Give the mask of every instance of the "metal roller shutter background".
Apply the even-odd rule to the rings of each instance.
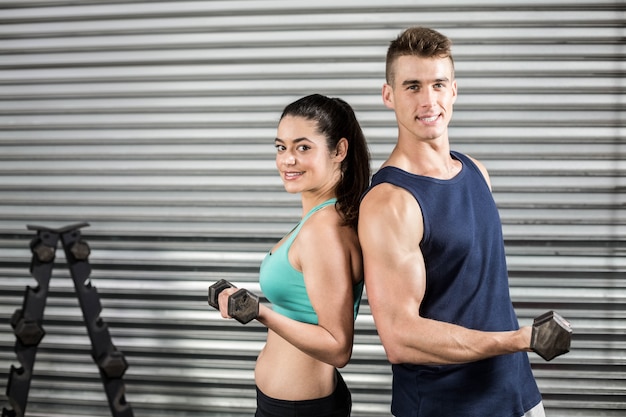
[[[624,4],[619,1],[439,1],[436,5],[417,1],[175,1],[134,2],[122,1],[0,0],[0,390],[5,390],[15,342],[9,319],[34,281],[29,272],[31,233],[26,224],[56,227],[80,221],[91,223],[81,232],[91,247],[92,282],[101,296],[103,320],[108,324],[115,345],[131,364],[125,376],[126,396],[137,416],[251,415],[254,405],[253,366],[266,334],[263,326],[222,321],[206,304],[206,287],[221,277],[260,293],[256,273],[264,252],[298,220],[298,198],[285,193],[274,169],[272,139],[282,106],[313,91],[344,98],[355,107],[369,142],[375,170],[384,159],[397,137],[393,114],[382,105],[379,95],[384,76],[384,56],[388,42],[407,26],[418,24],[437,28],[453,39],[460,95],[451,129],[453,147],[483,160],[490,172],[504,227],[511,280],[511,293],[522,325],[548,309],[556,309],[571,321],[575,330],[571,353],[548,363],[530,355],[549,416],[623,416],[626,409],[626,178],[624,135]],[[47,333],[39,347],[27,411],[28,416],[110,416],[70,277],[59,250],[43,324]],[[353,393],[354,416],[389,416],[390,372],[365,299],[358,318],[353,360],[342,372]]]

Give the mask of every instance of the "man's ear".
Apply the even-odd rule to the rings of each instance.
[[[393,95],[393,91],[392,86],[386,83],[384,83],[382,89],[382,96],[383,102],[386,107],[390,109],[394,109]]]
[[[456,80],[457,79],[454,79],[452,84],[453,96],[454,97],[453,100],[454,100],[453,103],[455,103],[458,95],[458,86]]]
[[[345,138],[341,138],[338,142],[336,147],[335,150],[335,154],[333,159],[337,162],[341,162],[342,161],[346,158],[349,144],[348,145],[348,140]]]

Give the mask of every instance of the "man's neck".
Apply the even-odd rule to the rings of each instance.
[[[413,174],[441,179],[448,179],[452,178],[458,174],[462,167],[461,163],[450,155],[450,149],[449,142],[447,140],[435,140],[427,142],[412,142],[399,140],[396,146],[383,166],[395,166]]]

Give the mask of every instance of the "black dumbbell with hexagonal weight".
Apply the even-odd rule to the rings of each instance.
[[[111,350],[102,355],[100,358],[94,358],[98,366],[102,371],[108,378],[122,378],[124,374],[128,368],[128,364],[122,352],[115,350]]]
[[[34,346],[38,345],[45,335],[45,331],[39,322],[25,317],[21,309],[16,309],[11,319],[11,325],[14,329],[14,333],[24,346]]]
[[[549,311],[535,318],[532,326],[531,349],[545,360],[550,361],[556,357],[569,352],[571,342],[572,330],[569,322],[557,313],[553,311]]]
[[[245,289],[240,289],[228,297],[228,314],[242,324],[246,324],[257,317],[259,312],[259,297]],[[222,279],[208,288],[208,304],[219,310],[219,305],[218,298],[220,293],[227,288],[237,288],[226,280]]]

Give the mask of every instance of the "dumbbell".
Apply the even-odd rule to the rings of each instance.
[[[16,337],[21,341],[24,346],[34,346],[38,345],[45,335],[45,331],[39,322],[25,317],[21,309],[16,309],[12,317],[10,323],[14,330]]]
[[[545,360],[549,361],[558,356],[567,353],[570,349],[572,330],[569,323],[564,318],[554,311],[549,311],[534,319],[532,327],[531,345],[531,349]]]
[[[228,315],[234,318],[241,323],[246,324],[257,317],[259,312],[259,297],[245,289],[240,289],[228,297]],[[226,280],[222,279],[208,288],[208,304],[219,310],[218,296],[225,288],[237,288]]]

